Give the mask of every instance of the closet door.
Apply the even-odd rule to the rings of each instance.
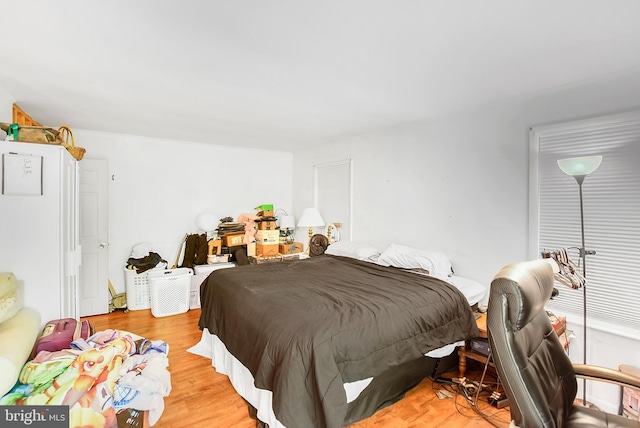
[[[314,165],[315,177],[315,205],[321,213],[326,224],[339,223],[340,226],[338,230],[340,239],[350,241],[352,234],[352,160],[349,159],[330,163]]]

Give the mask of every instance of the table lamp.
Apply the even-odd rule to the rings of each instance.
[[[317,208],[313,207],[305,208],[297,224],[298,227],[308,227],[308,231],[307,252],[309,251],[309,242],[313,234],[313,228],[326,225],[320,214]]]
[[[295,227],[295,217],[290,215],[284,215],[279,218],[279,225],[280,229],[285,231],[284,235],[286,244],[291,244],[295,241],[292,232]]]

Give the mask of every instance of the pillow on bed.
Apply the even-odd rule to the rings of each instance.
[[[438,252],[422,250],[395,244],[391,244],[378,258],[377,263],[383,266],[391,266],[404,269],[421,269],[425,270],[432,276],[445,280],[452,275],[452,267],[449,259],[445,254]]]
[[[369,261],[375,261],[381,252],[378,249],[370,245],[366,244],[347,241],[338,241],[328,246],[325,252],[325,254],[348,257],[360,260]]]

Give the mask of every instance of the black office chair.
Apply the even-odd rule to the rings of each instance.
[[[495,276],[491,284],[487,318],[488,333],[493,360],[509,401],[512,421],[511,425],[523,428],[596,427],[640,428],[640,422],[622,416],[609,414],[595,409],[574,404],[577,390],[576,376],[616,383],[625,386],[640,388],[640,379],[618,371],[601,367],[572,364],[552,327],[545,309],[553,289],[554,277],[552,266],[547,258],[508,265]]]

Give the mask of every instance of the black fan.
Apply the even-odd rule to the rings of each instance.
[[[328,238],[322,234],[315,234],[310,238],[309,245],[309,256],[316,256],[324,254],[325,251],[329,244]]]

